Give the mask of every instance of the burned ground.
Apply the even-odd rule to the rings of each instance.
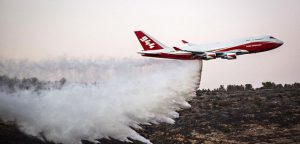
[[[264,143],[300,143],[300,87],[296,83],[294,86],[290,86],[268,89],[262,88],[254,90],[230,91],[220,91],[216,90],[211,92],[203,92],[199,91],[197,97],[190,101],[192,108],[180,111],[180,116],[174,125],[165,124],[150,126],[146,126],[144,130],[141,131],[145,137],[149,138],[154,143]]]

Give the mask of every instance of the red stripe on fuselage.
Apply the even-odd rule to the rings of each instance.
[[[249,43],[236,46],[227,48],[217,49],[218,50],[213,50],[210,52],[225,52],[235,50],[246,50],[251,53],[267,51],[273,49],[274,49],[280,46],[282,44],[280,44],[273,42],[251,42],[253,43]]]

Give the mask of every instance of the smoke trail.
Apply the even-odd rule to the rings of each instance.
[[[0,91],[0,118],[7,120],[15,120],[22,131],[34,136],[38,136],[42,132],[48,139],[56,142],[71,143],[80,143],[80,139],[92,140],[109,137],[123,141],[129,141],[128,138],[134,139],[147,143],[152,143],[137,133],[131,127],[139,129],[141,124],[155,124],[163,122],[170,123],[174,123],[174,118],[179,117],[176,111],[190,106],[186,101],[194,96],[194,91],[198,86],[201,74],[202,63],[198,61],[151,60],[122,59],[116,60],[81,60],[59,59],[59,60],[36,62],[16,61],[2,60],[0,63],[0,74],[18,78],[31,77],[36,77],[41,80],[48,81],[57,81],[63,77],[67,79],[67,83],[59,89],[52,88],[48,89],[44,89],[37,92],[32,89],[21,89],[14,92],[10,92]]]

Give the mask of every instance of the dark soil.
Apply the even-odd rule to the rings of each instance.
[[[290,87],[292,88],[269,89],[262,89],[243,91],[226,92],[226,91],[199,95],[189,103],[193,106],[189,109],[180,111],[180,116],[174,125],[164,124],[149,126],[145,126],[141,133],[152,142],[156,144],[173,143],[184,143],[188,144],[205,143],[279,143],[300,143],[300,87]]]

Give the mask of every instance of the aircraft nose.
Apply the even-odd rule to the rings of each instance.
[[[284,44],[284,42],[278,39],[277,39],[273,42],[275,42],[274,45],[275,43],[275,48],[277,48]]]
[[[279,46],[283,45],[285,43],[282,41],[277,39],[277,42]]]

